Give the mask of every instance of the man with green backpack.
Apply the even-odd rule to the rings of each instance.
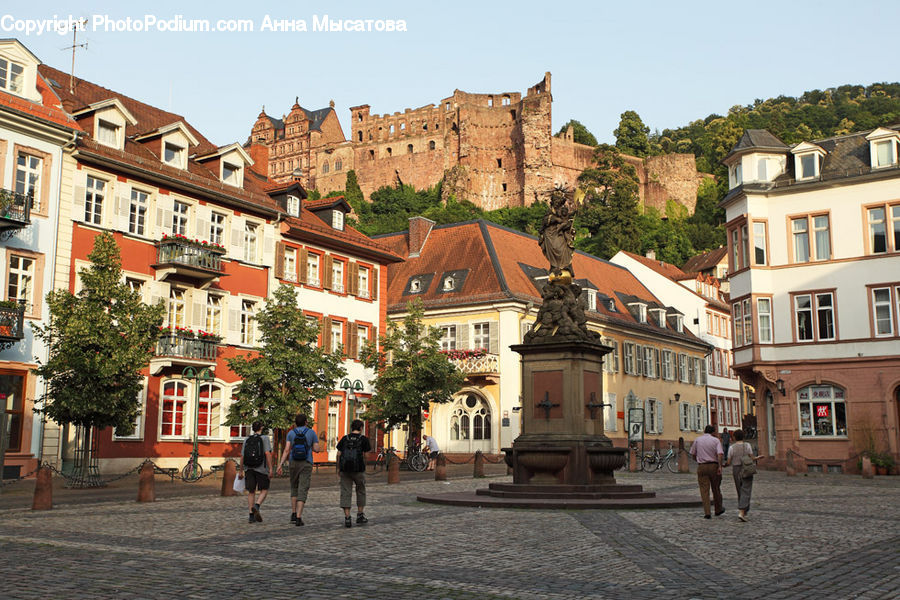
[[[295,418],[296,427],[287,434],[287,442],[276,472],[280,475],[282,470],[282,465],[290,455],[290,478],[292,513],[291,518],[291,523],[297,526],[303,526],[302,512],[307,499],[313,465],[313,452],[321,451],[319,440],[314,430],[307,426],[307,415],[301,414]]]
[[[361,434],[364,425],[361,420],[357,419],[351,423],[351,433],[343,437],[337,444],[337,463],[340,479],[340,505],[344,512],[345,519],[344,521],[345,527],[352,527],[352,522],[350,514],[352,495],[352,489],[355,483],[356,490],[358,511],[356,520],[357,524],[364,524],[368,522],[364,512],[366,503],[366,493],[365,472],[366,468],[365,453],[371,451],[371,445],[367,437]]]

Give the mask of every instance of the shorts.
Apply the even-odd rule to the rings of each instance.
[[[297,461],[291,460],[290,465],[290,496],[301,502],[306,502],[310,483],[313,464],[307,461]]]
[[[430,460],[434,460],[438,457],[439,453],[439,451],[433,451],[428,454]]]
[[[340,508],[351,508],[352,487],[355,485],[357,496],[357,507],[362,508],[366,507],[366,481],[365,472],[341,472],[340,473]]]
[[[246,491],[253,494],[257,489],[260,491],[268,490],[270,486],[270,479],[268,475],[252,469],[245,470],[245,481]]]

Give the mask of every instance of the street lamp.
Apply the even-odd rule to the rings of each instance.
[[[214,381],[214,372],[208,367],[203,368],[198,371],[193,367],[189,366],[183,369],[181,378],[191,380],[194,382],[195,397],[193,419],[193,449],[189,460],[182,472],[182,478],[187,481],[197,481],[202,475],[202,468],[199,464],[198,439],[200,382]]]
[[[779,377],[776,381],[776,389],[780,392],[782,396],[786,395],[784,380],[780,378]]]

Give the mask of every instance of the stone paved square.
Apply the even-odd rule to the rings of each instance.
[[[263,507],[264,523],[247,524],[245,499],[203,495],[160,499],[151,505],[124,501],[61,505],[45,513],[16,508],[0,510],[0,599],[76,598],[302,598],[306,600],[337,598],[414,599],[745,598],[900,599],[900,477],[868,479],[847,475],[789,477],[779,472],[764,472],[756,477],[749,523],[738,522],[735,492],[728,477],[723,485],[727,512],[721,517],[704,521],[701,509],[606,511],[561,511],[482,509],[423,504],[415,500],[416,493],[471,490],[508,477],[484,479],[460,478],[449,482],[409,481],[389,486],[377,479],[370,486],[367,525],[344,529],[336,484],[312,488],[302,528],[289,525],[288,493],[276,488]],[[661,492],[697,494],[695,475],[617,473],[617,480]]]

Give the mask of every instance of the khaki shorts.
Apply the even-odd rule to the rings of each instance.
[[[290,487],[291,491],[290,496],[301,502],[306,502],[310,485],[311,476],[313,465],[307,461],[297,461],[291,460],[290,465]]]

